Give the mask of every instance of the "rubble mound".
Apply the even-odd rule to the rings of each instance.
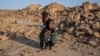
[[[30,12],[35,11],[36,11],[42,8],[42,5],[38,4],[32,4],[28,6],[24,9]]]
[[[68,33],[76,37],[78,42],[80,42],[92,45],[93,46],[98,46],[100,43],[100,13],[99,15],[100,11],[100,6],[96,4],[96,6],[97,7],[92,7],[95,6],[95,4],[92,4],[88,2],[85,3],[84,2],[82,6],[80,6],[74,7],[67,11],[66,10],[67,14],[65,19],[61,21],[59,27],[60,25],[59,29],[63,30],[63,31]]]
[[[42,8],[42,6],[41,5],[33,4],[30,5],[25,8],[18,10],[0,10],[0,56],[49,56],[69,56],[100,56],[100,5],[99,5],[96,3],[92,3],[86,2],[84,3],[80,6],[70,7],[66,7],[58,3],[54,2]],[[46,11],[48,15],[47,19],[48,18],[54,19],[54,20],[56,24],[57,34],[58,32],[57,39],[57,44],[53,47],[54,49],[50,50],[52,51],[46,50],[41,51],[40,49],[39,42],[39,38],[38,38],[40,33],[43,28],[42,18],[42,14],[43,10],[47,10]]]
[[[61,11],[65,9],[66,8],[62,5],[58,3],[54,2],[55,3],[52,3],[48,5],[45,7],[46,11],[50,12]]]

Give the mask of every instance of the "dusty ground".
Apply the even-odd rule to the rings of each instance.
[[[41,50],[39,46],[39,42],[38,35],[34,35],[34,36],[29,38],[23,37],[13,38],[9,38],[9,40],[1,41],[0,42],[0,56],[100,56],[100,46],[96,47],[92,47],[89,45],[84,44],[80,43],[79,43],[74,39],[76,38],[74,38],[69,35],[69,37],[67,34],[67,38],[63,38],[60,34],[57,36],[57,43],[52,49],[52,50],[47,49],[43,50]]]

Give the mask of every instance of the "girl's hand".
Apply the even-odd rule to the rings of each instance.
[[[45,32],[45,35],[48,35],[52,32],[48,30],[48,31]]]

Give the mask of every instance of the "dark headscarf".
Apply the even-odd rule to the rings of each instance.
[[[53,19],[48,19],[46,22],[46,28],[49,30],[53,30],[51,29],[50,29],[49,25],[51,21],[55,22],[54,21]]]

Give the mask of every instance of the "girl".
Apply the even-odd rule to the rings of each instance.
[[[48,19],[46,22],[46,26],[42,31],[40,34],[40,46],[43,50],[44,49],[49,46],[49,49],[51,49],[52,45],[53,47],[56,42],[56,37],[57,33],[54,27],[54,21],[52,19]]]

